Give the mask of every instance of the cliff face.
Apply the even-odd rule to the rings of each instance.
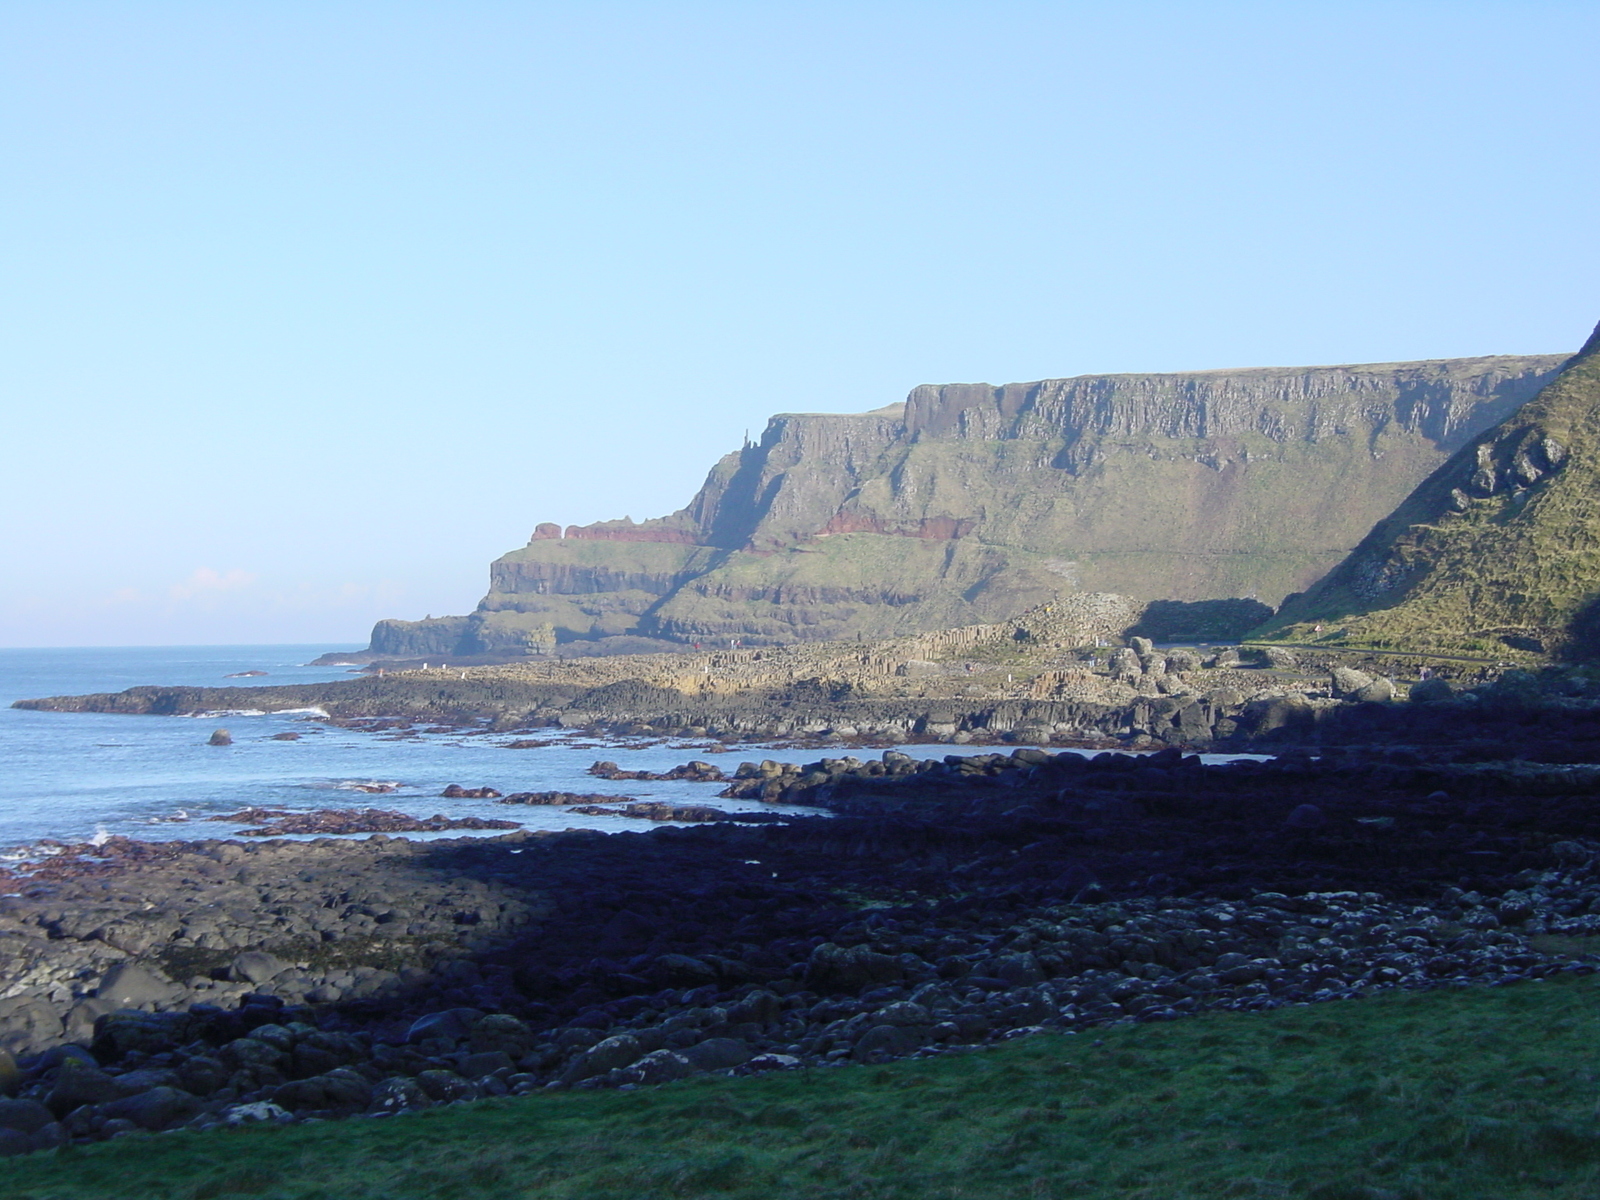
[[[1018,384],[919,386],[903,404],[860,415],[786,414],[773,418],[759,443],[722,458],[690,505],[666,518],[560,529],[549,525],[491,567],[491,589],[476,614],[435,623],[384,622],[372,646],[379,653],[497,653],[562,640],[636,634],[680,640],[743,639],[750,642],[889,635],[1007,618],[1065,591],[1113,592],[1143,599],[1198,600],[1250,595],[1272,604],[1319,579],[1393,505],[1455,451],[1537,394],[1563,360],[1558,356],[1510,356],[1403,364],[1085,377]]]
[[[1305,596],[1286,606],[1276,625],[1283,636],[1333,638],[1343,643],[1428,651],[1505,655],[1508,650],[1592,657],[1600,650],[1600,330],[1537,397],[1485,433],[1472,438],[1370,531],[1357,548]]]

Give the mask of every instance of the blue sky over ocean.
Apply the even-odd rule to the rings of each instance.
[[[374,618],[467,610],[483,591],[487,561],[522,542],[534,524],[659,515],[685,502],[712,463],[777,411],[859,411],[894,402],[919,382],[1018,380],[1085,373],[1372,361],[1575,349],[1600,317],[1595,237],[1598,7],[1590,3],[572,3],[50,3],[0,2],[0,395],[5,398],[0,646],[361,641]]]

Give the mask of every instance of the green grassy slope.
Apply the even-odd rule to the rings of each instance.
[[[1305,1197],[1309,1200],[1522,1200],[1577,1200],[1599,1191],[1600,981],[1570,978],[1503,988],[1404,994],[1250,1014],[1223,1014],[1074,1036],[1043,1035],[956,1057],[742,1080],[701,1080],[631,1093],[590,1091],[491,1101],[400,1118],[146,1137],[7,1161],[6,1194],[16,1200],[198,1200],[234,1196],[312,1200],[557,1198],[595,1200],[707,1197],[750,1200],[864,1197],[904,1200],[1011,1200],[1018,1197]]]
[[[1294,641],[1314,636],[1315,625],[1353,645],[1435,652],[1494,652],[1510,645],[1553,652],[1592,653],[1591,610],[1600,596],[1600,335],[1600,330],[1535,399],[1463,449],[1429,477],[1334,570],[1302,598],[1285,606],[1268,631]]]

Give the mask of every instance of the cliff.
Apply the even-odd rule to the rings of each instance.
[[[635,635],[680,642],[742,640],[749,644],[893,635],[1008,618],[1067,591],[1186,601],[1248,596],[1273,604],[1309,585],[1340,560],[1378,518],[1460,447],[1516,410],[1546,383],[1563,360],[1558,356],[1501,356],[1400,364],[1081,377],[1019,384],[919,386],[904,403],[861,415],[785,414],[773,418],[759,442],[721,459],[689,506],[665,518],[574,527],[540,526],[528,544],[493,563],[489,591],[476,613],[428,622],[382,621],[373,633],[373,653],[398,656],[518,654],[545,650],[557,642]]]
[[[1482,435],[1472,438],[1372,529],[1357,548],[1315,587],[1286,607],[1273,627],[1277,637],[1436,653],[1594,656],[1600,645],[1600,340],[1600,328],[1537,397]]]

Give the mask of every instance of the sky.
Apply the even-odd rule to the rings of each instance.
[[[915,384],[1575,350],[1600,318],[1596,241],[1600,4],[1578,3],[879,2],[609,3],[0,0],[0,646],[364,642],[373,620],[470,611],[485,590],[489,560],[524,543],[535,524],[663,515],[685,505],[713,463],[780,411],[862,411],[898,401]]]

